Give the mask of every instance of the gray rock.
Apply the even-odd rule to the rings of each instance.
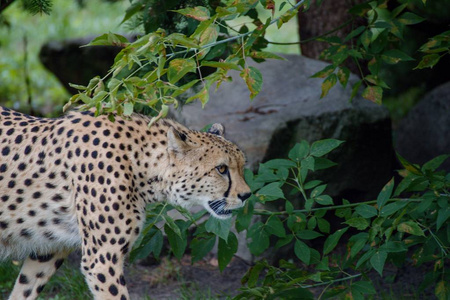
[[[73,94],[77,93],[77,90],[70,87],[69,83],[84,85],[88,84],[90,79],[96,76],[103,76],[107,73],[114,61],[115,56],[120,52],[121,47],[105,46],[100,46],[80,47],[89,43],[95,37],[85,37],[77,39],[71,39],[60,41],[52,41],[45,44],[41,49],[39,57],[44,66],[52,72],[69,92]]]
[[[408,114],[400,123],[396,132],[396,148],[399,153],[408,160],[413,163],[422,164],[435,157],[442,154],[450,154],[450,82],[447,82],[428,93]],[[450,160],[442,165],[442,169],[450,170]]]
[[[375,197],[392,175],[393,163],[393,152],[391,138],[391,123],[387,110],[358,96],[350,103],[350,88],[334,87],[325,99],[320,99],[322,80],[308,78],[313,74],[325,67],[327,63],[294,55],[285,55],[286,61],[271,60],[260,64],[249,62],[261,71],[264,83],[261,93],[251,101],[249,99],[249,91],[237,72],[229,72],[233,79],[232,83],[222,83],[217,92],[211,91],[210,101],[203,110],[200,104],[186,105],[183,110],[174,113],[176,119],[192,128],[201,129],[207,124],[218,122],[225,125],[225,135],[238,144],[246,154],[249,168],[256,170],[260,162],[275,158],[287,157],[289,150],[302,139],[312,142],[327,138],[333,138],[347,141],[342,146],[330,155],[330,159],[340,164],[321,173],[319,178],[328,183],[327,193],[336,198],[345,198],[358,201]],[[245,232],[238,235],[239,245],[237,255],[250,263],[254,258],[246,246]],[[350,81],[355,82],[358,78],[352,74]]]
[[[271,60],[258,64],[249,61],[249,65],[257,67],[263,75],[263,87],[261,92],[253,101],[249,101],[249,91],[237,72],[229,72],[233,79],[232,83],[223,83],[216,93],[212,89],[209,102],[203,110],[200,104],[186,105],[181,112],[177,112],[175,118],[192,128],[201,129],[205,124],[219,122],[225,125],[226,136],[237,143],[246,153],[249,168],[256,170],[259,163],[274,158],[286,157],[290,148],[302,139],[312,142],[320,139],[333,138],[347,141],[329,157],[340,165],[328,170],[319,176],[328,182],[328,193],[333,196],[350,197],[355,200],[362,200],[367,197],[374,197],[389,179],[392,172],[393,152],[391,142],[391,129],[389,115],[385,108],[374,104],[358,96],[350,103],[350,82],[346,90],[339,86],[334,87],[325,98],[320,99],[322,79],[310,79],[311,75],[325,67],[327,63],[294,55],[285,55],[286,61]],[[352,74],[349,81],[354,82],[358,78]]]

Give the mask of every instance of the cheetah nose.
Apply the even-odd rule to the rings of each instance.
[[[243,202],[251,196],[251,193],[241,193],[243,194],[238,194],[238,198]]]

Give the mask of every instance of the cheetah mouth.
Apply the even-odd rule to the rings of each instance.
[[[227,207],[227,203],[225,199],[222,199],[218,200],[209,201],[208,204],[208,205],[210,209],[213,214],[220,218],[227,218],[231,216],[233,210],[225,208]]]

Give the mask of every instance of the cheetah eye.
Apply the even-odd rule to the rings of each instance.
[[[216,169],[220,174],[224,175],[228,173],[228,166],[224,165],[220,165],[216,167]]]

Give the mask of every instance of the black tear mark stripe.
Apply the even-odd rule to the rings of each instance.
[[[232,182],[230,174],[230,172],[227,172],[227,176],[229,181],[229,185],[227,190],[224,195],[224,196],[226,199],[229,195],[231,188]]]

